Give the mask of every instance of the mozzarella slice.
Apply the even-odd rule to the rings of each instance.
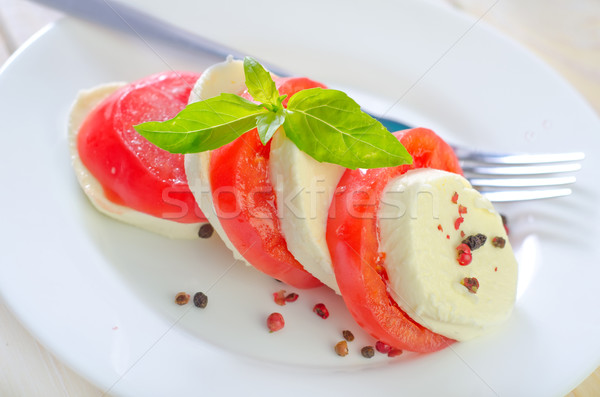
[[[278,215],[280,219],[282,232],[286,240],[288,249],[307,271],[339,294],[339,289],[334,276],[331,259],[325,236],[329,208],[338,183],[346,168],[337,165],[319,162],[300,150],[296,145],[285,136],[285,132],[280,128],[272,139],[269,163],[270,169],[270,177],[276,193]]]
[[[249,265],[230,240],[221,225],[215,210],[211,192],[210,177],[210,151],[199,153],[185,154],[185,169],[189,187],[193,194],[198,205],[214,229],[228,248],[232,251],[235,258]],[[222,93],[240,94],[246,89],[243,62],[228,57],[226,61],[210,67],[199,78],[191,92],[189,102],[191,103],[217,96]]]
[[[461,176],[439,170],[422,169],[411,171],[389,182],[384,192],[378,214],[382,250],[385,254],[385,266],[389,279],[390,293],[402,309],[414,320],[432,331],[460,341],[469,340],[489,331],[506,320],[514,307],[517,279],[517,264],[500,216],[493,208],[490,202],[470,186],[467,180]],[[481,234],[488,238],[482,246],[472,251],[472,262],[465,266],[459,265],[457,247],[467,236]],[[465,278],[476,278],[480,285],[474,294],[465,285]],[[502,238],[505,242],[504,248],[500,248],[491,243],[494,238]],[[457,204],[452,200],[456,192]],[[461,222],[456,220],[461,217],[465,220]]]
[[[89,171],[81,161],[77,148],[77,136],[80,128],[87,116],[101,101],[126,84],[121,82],[102,85],[80,92],[71,108],[68,124],[68,135],[69,147],[73,166],[79,183],[93,205],[101,212],[115,219],[171,238],[194,239],[198,237],[198,231],[201,223],[184,224],[152,216],[115,203],[106,198],[103,187],[99,182]]]

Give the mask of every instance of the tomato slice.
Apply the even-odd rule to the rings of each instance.
[[[231,242],[245,259],[259,270],[294,287],[301,288],[310,288],[322,285],[320,281],[305,270],[289,251],[277,215],[276,196],[270,181],[269,170],[270,142],[263,146],[255,129],[245,134],[231,143],[211,152],[210,171],[210,180],[215,210],[223,228]],[[302,89],[325,86],[306,78],[276,78],[276,85],[281,95],[287,94],[288,98]]]
[[[153,145],[136,132],[133,126],[146,121],[163,121],[173,117],[186,106],[191,89],[200,75],[196,73],[171,71],[153,75],[128,85],[118,90],[104,100],[90,113],[80,128],[78,136],[78,147],[79,155],[84,165],[101,184],[108,199],[113,202],[150,215],[183,223],[205,222],[206,220],[189,189],[184,168],[184,156],[180,154],[172,154]]]
[[[413,164],[395,167],[365,170],[347,170],[338,185],[336,194],[330,210],[326,237],[332,258],[335,276],[344,300],[350,312],[359,325],[377,339],[397,348],[419,352],[432,352],[446,347],[452,340],[428,330],[411,319],[403,312],[389,294],[387,288],[385,271],[378,265],[379,257],[379,235],[377,213],[382,193],[389,180],[413,168],[434,168],[463,174],[452,148],[430,130],[421,128],[394,133],[413,157]]]

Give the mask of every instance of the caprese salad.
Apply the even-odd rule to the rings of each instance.
[[[438,351],[456,340],[465,341],[494,330],[508,318],[514,305],[517,279],[517,264],[500,215],[465,179],[452,148],[432,131],[421,127],[391,134],[344,94],[306,78],[280,78],[272,75],[250,57],[242,61],[230,59],[209,68],[201,74],[170,72],[148,77],[132,84],[103,86],[80,94],[71,112],[70,139],[75,171],[84,190],[99,210],[127,222],[173,237],[195,236],[200,225],[208,220],[235,257],[273,277],[301,289],[325,284],[342,296],[356,322],[378,340],[398,349],[420,352]]]

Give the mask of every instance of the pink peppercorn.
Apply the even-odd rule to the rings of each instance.
[[[381,353],[385,354],[389,353],[392,349],[393,348],[389,345],[381,341],[377,341],[375,345],[376,350]]]
[[[471,263],[472,259],[472,255],[470,247],[466,244],[462,243],[458,245],[456,249],[458,254],[457,259],[458,263],[462,266],[465,266]]]
[[[387,353],[388,355],[388,357],[395,357],[400,355],[404,352],[402,351],[404,350],[393,348]]]
[[[454,192],[453,197],[452,195],[451,201],[455,204],[457,204],[458,200],[458,196],[459,197],[457,192]]]
[[[323,303],[319,303],[314,306],[313,311],[319,316],[324,319],[328,318],[329,317],[329,313],[326,307]]]
[[[277,304],[281,306],[285,305],[285,290],[280,290],[274,293],[273,292],[274,302]]]
[[[465,266],[470,264],[472,260],[472,255],[469,253],[460,253],[458,257],[458,262],[461,266]]]
[[[283,316],[279,313],[275,312],[271,314],[270,314],[267,319],[267,326],[269,330],[270,333],[280,330],[284,327],[285,323]]]
[[[459,230],[461,224],[462,224],[464,220],[465,219],[461,216],[456,219],[454,224],[455,230]]]
[[[288,302],[293,302],[297,300],[299,296],[297,293],[291,293],[285,296],[285,301]]]

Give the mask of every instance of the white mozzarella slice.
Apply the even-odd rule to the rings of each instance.
[[[232,243],[221,225],[216,213],[211,192],[210,177],[210,151],[199,153],[185,154],[185,168],[189,186],[195,198],[198,205],[214,229],[228,248],[232,251],[235,258],[249,264]],[[203,73],[191,91],[189,103],[200,101],[217,96],[222,93],[240,94],[246,89],[243,62],[229,57],[226,61],[210,67]]]
[[[389,279],[390,293],[402,309],[413,319],[430,330],[456,340],[468,340],[488,332],[508,318],[514,305],[517,281],[517,264],[500,216],[493,208],[490,202],[470,186],[467,180],[461,176],[439,170],[421,169],[411,171],[390,181],[383,194],[378,216],[380,229],[381,249],[385,254],[385,266]],[[488,237],[484,245],[472,251],[472,262],[465,266],[459,265],[457,247],[466,237],[480,233]],[[464,278],[476,278],[480,285],[474,294],[464,284]],[[503,248],[496,247],[491,241],[498,236],[506,242]],[[467,209],[465,214],[459,213],[459,208]],[[457,204],[451,199],[457,193]],[[456,222],[461,215],[464,221]]]
[[[282,232],[286,240],[288,249],[303,266],[308,271],[326,285],[339,294],[339,288],[336,282],[332,267],[332,263],[326,240],[326,230],[329,208],[338,183],[345,170],[343,166],[319,162],[300,150],[295,144],[286,137],[281,127],[272,139],[269,163],[270,171],[270,177],[276,193],[278,215],[280,219]]]
[[[81,161],[77,148],[77,136],[80,128],[87,116],[101,101],[126,84],[127,83],[110,83],[80,92],[71,108],[68,125],[68,133],[69,147],[73,166],[79,183],[93,205],[101,212],[115,219],[171,238],[186,239],[198,238],[198,231],[201,223],[180,223],[152,216],[115,203],[106,198],[103,187],[99,182],[89,171]]]

